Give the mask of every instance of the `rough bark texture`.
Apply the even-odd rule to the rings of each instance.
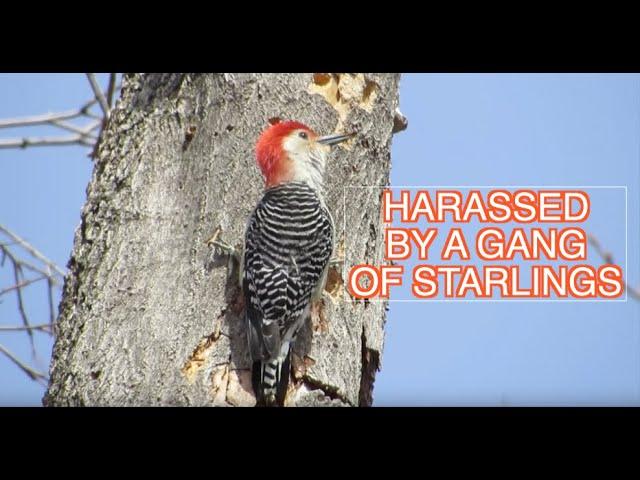
[[[381,263],[380,189],[343,189],[345,185],[388,185],[391,140],[398,97],[398,74],[278,74],[134,75],[124,77],[122,96],[103,132],[65,283],[45,405],[253,405],[255,401],[251,387],[241,292],[225,262],[215,257],[207,241],[219,225],[223,240],[240,246],[247,218],[261,194],[263,183],[254,159],[253,145],[270,118],[295,119],[308,124],[320,134],[353,130],[359,132],[355,140],[333,150],[328,168],[328,204],[336,220],[337,254],[345,250],[344,224],[347,229],[346,265],[363,262]],[[287,405],[369,405],[382,351],[386,304],[354,302],[345,294],[341,267],[331,271],[322,302],[316,306],[296,347],[295,374],[287,399]]]

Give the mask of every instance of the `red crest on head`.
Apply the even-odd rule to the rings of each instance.
[[[263,175],[268,182],[277,169],[279,161],[282,157],[283,152],[282,147],[282,139],[288,135],[292,131],[301,129],[306,131],[313,135],[316,135],[308,126],[296,121],[283,121],[269,126],[261,135],[256,144],[256,158]]]

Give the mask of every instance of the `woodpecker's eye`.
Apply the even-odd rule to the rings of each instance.
[[[300,132],[299,133],[299,137],[306,140],[308,137],[307,133],[303,131],[302,131]]]

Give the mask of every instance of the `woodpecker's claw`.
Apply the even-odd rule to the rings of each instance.
[[[240,252],[233,246],[219,239],[221,229],[219,226],[212,236],[204,243],[212,249],[212,255],[214,263],[220,265],[218,262],[222,257],[227,257],[228,260],[227,265],[229,272],[233,272],[234,260],[237,266],[240,264],[241,258]]]
[[[218,238],[221,232],[221,227],[217,227],[212,236],[204,243],[209,246],[217,241]]]
[[[209,243],[209,245],[213,247],[215,255],[224,256],[232,256],[239,260],[239,255],[236,249],[231,245],[221,240],[217,240]]]

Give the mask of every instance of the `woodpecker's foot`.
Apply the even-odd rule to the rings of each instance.
[[[220,239],[221,228],[219,226],[212,236],[205,242],[210,249],[210,253],[207,261],[205,265],[206,270],[210,273],[213,268],[225,266],[227,267],[228,278],[233,279],[234,283],[241,284],[239,274],[241,262],[241,254],[240,249],[236,248]]]
[[[236,248],[229,244],[220,240],[212,242],[209,244],[214,247],[214,252],[216,255],[227,256],[233,257],[235,260],[239,261],[240,257],[239,258],[239,253]]]
[[[232,259],[240,263],[240,252],[233,246],[225,242],[219,238],[220,236],[221,229],[222,228],[218,227],[212,236],[206,242],[207,245],[213,249],[213,254],[216,256],[228,256],[230,260]]]

